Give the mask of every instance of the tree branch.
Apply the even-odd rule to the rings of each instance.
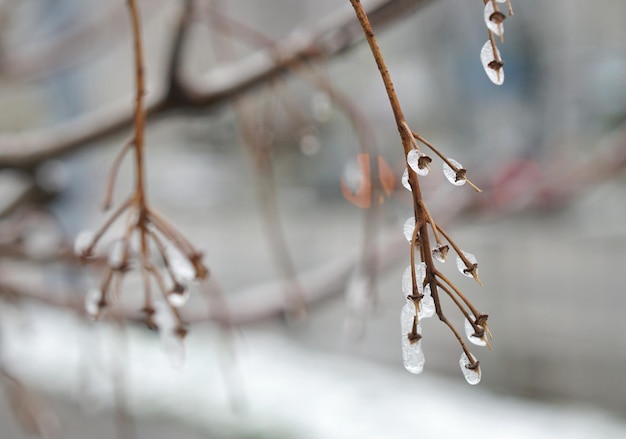
[[[351,47],[363,38],[357,21],[349,8],[345,7],[322,19],[308,29],[295,32],[278,42],[274,50],[262,50],[237,62],[215,68],[200,79],[179,82],[180,86],[175,95],[161,87],[156,89],[146,97],[146,115],[149,119],[172,110],[185,110],[198,111],[216,107],[240,95],[266,83],[277,76],[285,73],[285,67],[293,63],[324,60],[334,56]],[[99,110],[53,128],[0,138],[0,167],[19,168],[33,168],[42,161],[86,147],[96,141],[128,128],[132,125],[133,107],[130,98],[105,109]],[[434,0],[376,0],[372,1],[368,13],[373,24],[381,26],[405,17],[412,11]],[[170,83],[169,78],[165,78],[165,83]],[[275,53],[280,53],[281,57],[277,58]]]

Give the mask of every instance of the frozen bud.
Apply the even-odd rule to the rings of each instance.
[[[472,254],[461,250],[461,252],[469,264],[468,266],[461,256],[457,255],[456,265],[458,270],[464,275],[468,277],[472,277],[480,284],[482,284],[478,276],[478,272],[477,271],[478,265],[476,257]]]
[[[500,55],[498,48],[494,46],[489,39],[483,46],[480,53],[480,57],[481,63],[489,79],[496,85],[502,85],[504,81],[504,72],[503,68],[504,64]]]
[[[76,238],[74,244],[74,252],[77,257],[82,258],[88,258],[92,256],[93,247],[95,238],[95,234],[90,231],[86,230],[79,233]]]
[[[167,262],[171,270],[176,282],[181,284],[186,285],[196,279],[196,269],[190,260],[174,245],[171,244],[166,246],[165,251]]]
[[[408,266],[403,273],[402,278],[402,293],[405,298],[410,295],[413,295],[413,286],[412,277],[411,266]],[[424,289],[423,285],[426,274],[426,267],[425,263],[421,262],[415,265],[415,274],[417,282],[417,290],[418,294],[424,294]]]
[[[478,325],[479,330],[477,331],[481,334],[478,334],[471,322],[467,319],[465,319],[465,332],[466,336],[471,343],[478,346],[486,346],[487,344],[484,333],[486,331]]]
[[[418,175],[422,176],[426,176],[430,171],[429,165],[432,161],[432,159],[424,154],[414,149],[412,149],[407,155],[407,163]]]
[[[443,263],[446,262],[446,258],[449,250],[449,246],[444,244],[437,244],[432,250],[432,254],[435,259]]]
[[[408,170],[406,167],[402,175],[401,180],[402,184],[407,190],[412,191],[412,190],[411,186],[409,182],[409,177]]]
[[[488,29],[496,35],[501,38],[503,37],[503,23],[506,18],[506,15],[500,11],[496,11],[494,8],[493,2],[489,1],[485,4],[484,13],[484,20],[486,25]]]
[[[463,186],[466,182],[466,174],[467,172],[460,163],[453,159],[449,158],[447,160],[453,165],[455,169],[451,168],[444,160],[443,165],[443,172],[447,180],[451,183],[456,186]]]
[[[179,284],[175,284],[174,288],[168,293],[167,298],[168,302],[174,307],[181,307],[185,305],[190,297],[190,293],[189,289]]]
[[[88,291],[85,297],[85,310],[88,315],[94,319],[97,319],[102,311],[106,306],[106,301],[103,293],[100,289],[94,288]]]
[[[406,370],[414,374],[418,374],[422,372],[425,364],[425,358],[421,346],[421,327],[415,319],[415,305],[411,302],[407,302],[404,306],[401,313],[402,350],[403,363]]]
[[[479,383],[481,379],[481,374],[478,360],[473,363],[469,360],[465,352],[462,352],[459,362],[461,369],[465,379],[471,385],[475,385]]]
[[[408,242],[411,242],[415,229],[416,226],[415,217],[411,217],[407,219],[403,225],[403,233]]]

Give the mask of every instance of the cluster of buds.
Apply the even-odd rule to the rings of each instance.
[[[484,0],[485,4],[484,11],[484,19],[489,35],[489,39],[483,46],[480,53],[481,62],[487,75],[492,82],[497,85],[501,85],[504,81],[504,63],[495,42],[495,35],[503,42],[504,35],[504,31],[503,27],[506,16],[499,8],[498,3],[507,3],[508,15],[512,16],[513,12],[510,0]]]
[[[481,346],[490,346],[491,333],[487,325],[487,315],[479,312],[454,283],[438,270],[436,262],[445,263],[451,250],[456,254],[456,266],[462,275],[473,278],[477,283],[482,284],[478,275],[478,262],[473,254],[463,251],[441,227],[433,219],[423,202],[415,210],[421,213],[421,220],[416,222],[416,216],[409,217],[403,225],[403,233],[411,247],[411,264],[405,270],[402,276],[402,293],[406,301],[401,313],[402,353],[404,366],[409,372],[417,374],[423,371],[425,359],[421,344],[422,334],[421,319],[428,318],[436,314],[454,333],[462,348],[460,364],[464,376],[468,383],[476,384],[480,381],[481,375],[478,361],[471,353],[456,328],[445,316],[440,299],[441,291],[451,299],[465,319],[465,333],[470,343]],[[480,192],[479,188],[468,179],[466,169],[457,161],[443,156],[432,144],[418,134],[413,132],[405,124],[405,129],[411,134],[412,146],[406,157],[407,166],[402,181],[405,188],[412,191],[409,172],[414,173],[416,178],[428,175],[432,159],[421,151],[419,142],[427,147],[443,161],[443,172],[447,180],[455,186],[469,185]],[[431,234],[436,242],[431,246]],[[416,254],[420,256],[420,262],[416,262]]]
[[[139,266],[144,286],[144,311],[147,326],[153,329],[158,329],[164,349],[170,356],[173,364],[180,366],[184,357],[183,340],[187,332],[178,309],[186,303],[190,295],[189,286],[195,281],[205,279],[208,275],[208,271],[202,262],[202,255],[175,229],[166,220],[149,208],[136,205],[130,200],[119,207],[97,232],[83,231],[76,238],[74,248],[76,256],[83,262],[89,262],[97,257],[97,248],[112,225],[127,211],[128,215],[127,225],[122,237],[111,242],[107,247],[106,268],[99,287],[91,289],[85,297],[85,311],[94,319],[100,318],[110,307],[111,301],[120,295],[122,282],[126,274],[133,269],[135,264]],[[162,299],[153,296],[151,285],[156,285]]]

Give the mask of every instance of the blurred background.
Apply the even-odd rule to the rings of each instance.
[[[401,361],[399,317],[403,301],[399,281],[410,256],[401,226],[412,213],[409,194],[399,183],[404,166],[401,146],[381,80],[367,46],[362,43],[320,64],[334,89],[347,96],[367,121],[365,131],[396,175],[396,189],[376,211],[357,208],[342,197],[340,178],[357,188],[359,139],[342,109],[302,75],[293,73],[247,94],[260,135],[269,137],[280,225],[303,289],[310,292],[307,318],[294,319],[282,312],[283,270],[275,263],[280,240],[267,231],[266,208],[258,196],[259,175],[240,135],[237,117],[228,104],[200,111],[170,112],[149,122],[147,134],[148,191],[151,203],[203,251],[212,276],[208,286],[197,286],[182,313],[191,321],[183,370],[172,369],[156,335],[137,322],[124,326],[92,321],[61,305],[78,300],[99,281],[97,270],[80,266],[63,252],[81,230],[97,228],[106,219],[100,208],[109,166],[131,131],[124,130],[30,167],[0,164],[0,277],[0,354],[4,392],[0,394],[0,438],[44,437],[81,438],[391,438],[480,436],[484,438],[626,438],[626,297],[621,272],[626,266],[626,187],[622,170],[626,158],[626,3],[615,0],[513,0],[514,15],[505,21],[505,42],[497,43],[506,66],[503,86],[493,86],[482,69],[478,54],[487,37],[481,2],[435,0],[376,31],[409,124],[446,154],[462,163],[484,194],[447,184],[436,159],[422,189],[433,214],[461,247],[477,256],[483,288],[448,267],[441,267],[489,318],[494,350],[475,347],[484,377],[478,387],[467,386],[458,368],[459,346],[450,331],[435,318],[423,323],[425,371],[417,377],[405,371]],[[133,98],[132,46],[124,1],[81,0],[5,0],[0,3],[0,162],[10,153],[8,139],[30,132],[41,132],[95,110]],[[265,38],[279,40],[350,7],[346,0],[228,0],[221,12],[258,31]],[[163,87],[171,37],[181,1],[142,0],[148,91]],[[211,2],[198,1],[184,53],[184,75],[196,78],[218,66],[224,41],[207,25]],[[379,248],[375,299],[362,287],[364,248]],[[204,319],[216,305],[212,291],[244,318],[231,328]],[[132,161],[127,158],[115,187],[118,202],[133,189]],[[234,59],[244,58],[259,49],[238,41],[227,50]],[[132,273],[122,293],[131,298],[142,294]],[[34,291],[50,292],[58,306],[46,305]],[[448,302],[448,315],[459,328],[463,321]]]

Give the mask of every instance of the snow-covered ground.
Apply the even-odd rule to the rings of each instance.
[[[103,324],[93,324],[64,313],[33,306],[22,312],[3,312],[2,328],[4,355],[8,369],[32,388],[75,400],[91,412],[110,409],[113,401],[112,370],[122,367],[123,374],[115,377],[116,383],[125,382],[130,410],[142,423],[157,418],[191,425],[209,437],[242,438],[354,439],[383,438],[448,438],[476,436],[482,439],[494,438],[626,438],[626,422],[589,407],[543,403],[498,395],[467,385],[461,376],[451,380],[438,377],[430,370],[416,377],[404,371],[399,358],[397,368],[348,357],[304,349],[271,325],[236,333],[234,345],[224,344],[215,328],[195,327],[187,340],[187,362],[182,370],[173,370],[160,348],[156,335],[138,328],[127,330],[128,357],[120,348],[119,334]],[[235,360],[228,353],[234,346]]]

